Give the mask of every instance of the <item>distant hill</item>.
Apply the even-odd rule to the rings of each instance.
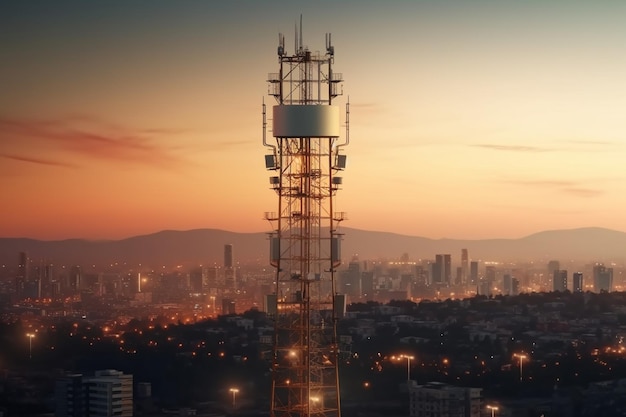
[[[256,262],[262,265],[267,265],[269,244],[265,233],[237,233],[213,229],[198,229],[187,231],[166,231],[114,241],[93,241],[76,239],[57,241],[45,241],[22,238],[0,238],[0,262],[10,268],[16,265],[19,252],[26,251],[32,260],[45,259],[58,265],[81,264],[79,265],[121,263],[157,266],[164,265],[223,264],[223,244],[234,244],[235,259],[244,262]],[[397,259],[406,252],[412,260],[423,259],[434,259],[435,254],[448,253],[458,260],[462,248],[467,248],[472,259],[493,260],[538,260],[621,261],[626,258],[626,233],[602,228],[586,228],[540,232],[520,239],[459,240],[449,239],[433,239],[389,233],[342,228],[344,235],[342,250],[344,262],[349,261],[353,254],[358,254],[361,259]]]

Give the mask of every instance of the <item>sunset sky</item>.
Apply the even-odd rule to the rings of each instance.
[[[336,53],[334,69],[344,76],[342,107],[349,95],[351,105],[350,146],[346,148],[348,166],[335,207],[349,215],[343,226],[436,238],[518,238],[541,230],[597,226],[626,231],[626,1],[343,1],[339,2],[309,1],[0,1],[0,237],[116,239],[168,229],[216,228],[240,232],[268,231],[263,212],[276,211],[277,197],[269,188],[268,173],[264,168],[261,121],[261,100],[274,104],[267,94],[267,74],[278,70],[276,51],[279,31],[285,34],[288,53],[293,53],[294,26],[302,13],[304,42],[311,50],[324,50],[324,34],[331,31]]]

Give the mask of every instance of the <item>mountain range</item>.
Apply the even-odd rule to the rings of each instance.
[[[267,266],[269,255],[269,241],[266,233],[238,233],[214,229],[196,229],[187,231],[166,231],[118,240],[103,240],[97,241],[76,239],[47,241],[24,238],[0,238],[0,263],[12,267],[17,265],[20,252],[26,252],[31,260],[43,260],[59,265],[100,265],[118,262],[132,265],[169,266],[176,265],[223,264],[224,244],[233,244],[235,260],[246,263],[251,262]],[[602,228],[586,228],[546,231],[515,239],[458,240],[454,239],[435,239],[384,232],[342,228],[343,238],[341,253],[345,264],[356,254],[361,259],[380,259],[397,260],[404,254],[408,254],[410,260],[434,259],[435,254],[449,253],[458,260],[462,249],[467,248],[471,259],[507,261],[546,261],[550,260],[592,262],[620,262],[626,258],[626,233]]]

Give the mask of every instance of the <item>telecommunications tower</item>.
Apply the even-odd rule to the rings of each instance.
[[[271,171],[270,186],[278,194],[278,211],[265,216],[272,226],[270,237],[270,264],[276,268],[274,293],[266,297],[266,310],[273,319],[275,327],[272,366],[271,417],[327,416],[341,417],[339,396],[337,322],[345,310],[345,297],[336,293],[336,269],[340,264],[340,234],[337,228],[345,216],[343,212],[334,212],[334,198],[342,183],[341,172],[346,167],[346,156],[340,152],[348,143],[349,104],[346,104],[346,132],[344,141],[340,141],[340,109],[332,101],[341,94],[341,74],[333,72],[334,51],[330,34],[326,35],[325,53],[313,52],[303,45],[301,26],[299,35],[297,29],[293,55],[287,53],[283,34],[279,35],[278,55],[279,72],[268,74],[269,94],[277,100],[272,110],[272,143],[268,142],[266,108],[263,103],[263,144],[271,151],[265,156],[266,168]]]

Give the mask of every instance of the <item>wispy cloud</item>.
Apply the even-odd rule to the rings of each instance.
[[[594,140],[569,140],[564,142],[579,145],[583,145],[602,146],[609,146],[616,145],[616,143],[608,141]]]
[[[72,153],[82,157],[118,162],[137,163],[162,167],[175,167],[181,161],[171,148],[157,143],[160,137],[181,134],[183,130],[154,128],[142,129],[134,129],[117,126],[84,116],[74,116],[55,120],[31,119],[15,119],[0,117],[0,137],[3,143],[2,148],[12,150],[2,155],[26,162],[36,162],[59,166],[68,166],[67,161],[51,160],[15,152],[13,149],[20,149],[16,145],[26,146],[34,151],[43,148]]]
[[[550,188],[556,192],[560,192],[584,198],[592,198],[604,194],[604,190],[585,187],[582,182],[567,180],[504,180],[505,184],[510,184],[541,188]]]
[[[595,189],[585,188],[571,187],[573,188],[564,188],[563,190],[564,192],[578,196],[587,198],[596,197],[603,194],[603,191]]]
[[[617,144],[609,141],[593,140],[566,140],[558,142],[563,145],[555,148],[521,145],[508,145],[485,143],[468,145],[472,147],[486,149],[496,151],[511,152],[534,153],[556,152],[559,151],[586,152],[596,150],[605,150],[612,146],[616,146]]]
[[[498,151],[521,152],[550,152],[555,151],[555,149],[535,147],[531,146],[519,145],[509,145],[487,144],[474,144],[470,147],[474,147],[486,149]]]
[[[21,162],[24,162],[49,166],[54,166],[70,168],[76,168],[76,165],[71,164],[47,159],[29,157],[17,155],[13,155],[4,153],[0,153],[0,157]]]
[[[503,182],[511,184],[523,185],[527,186],[538,187],[573,187],[579,184],[573,181],[567,180],[507,180]]]

